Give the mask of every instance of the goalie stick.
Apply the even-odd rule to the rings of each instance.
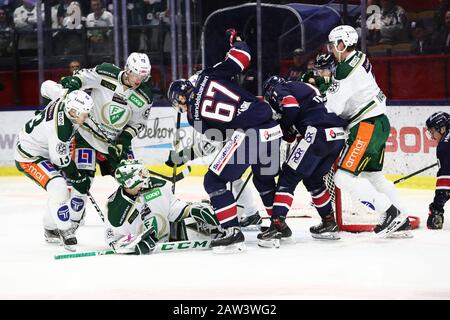
[[[206,250],[210,249],[211,240],[189,240],[185,241],[179,241],[171,242],[157,243],[151,254],[160,252],[162,253],[179,251],[202,250]],[[102,250],[98,251],[91,251],[75,253],[55,255],[54,258],[56,260],[68,259],[86,257],[99,256],[117,254],[119,254],[112,250]]]

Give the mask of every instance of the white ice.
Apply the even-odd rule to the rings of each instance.
[[[412,215],[418,216],[422,219],[420,229],[413,231],[414,239],[377,239],[370,233],[354,234],[343,233],[340,241],[320,241],[310,238],[309,227],[319,221],[318,215],[314,213],[312,218],[293,218],[287,220],[293,230],[296,243],[283,245],[278,249],[267,249],[256,246],[256,232],[246,232],[247,252],[221,256],[210,251],[173,252],[142,256],[127,256],[113,255],[61,260],[54,260],[54,255],[67,253],[61,246],[44,243],[41,219],[45,208],[46,193],[24,177],[2,177],[0,181],[0,299],[450,299],[450,217],[444,225],[444,230],[436,231],[427,230],[425,225],[429,204],[434,196],[432,191],[404,189],[399,190]],[[78,252],[107,249],[103,241],[103,231],[100,219],[93,206],[89,204],[85,226],[78,231]],[[200,177],[190,177],[176,184],[176,195],[187,200],[198,200],[205,197]],[[116,185],[111,177],[97,177],[93,185],[92,193],[102,207]],[[291,214],[302,214],[301,209]]]

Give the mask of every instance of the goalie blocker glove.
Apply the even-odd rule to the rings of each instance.
[[[138,255],[148,254],[152,252],[154,249],[156,245],[157,240],[155,236],[155,231],[153,228],[148,230],[142,235],[141,241],[136,245],[135,249],[135,253]]]

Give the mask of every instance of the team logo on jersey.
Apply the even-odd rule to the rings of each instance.
[[[246,102],[244,101],[239,107],[237,112],[237,116],[238,116],[242,113],[249,109],[251,103],[250,102]]]
[[[66,155],[68,152],[68,147],[65,143],[59,142],[56,146],[56,152],[60,155]]]
[[[340,85],[338,81],[334,80],[333,80],[329,88],[328,87],[328,92],[332,93],[336,93],[339,89]]]
[[[58,209],[57,214],[58,218],[62,221],[68,221],[70,216],[69,211],[69,209],[67,205],[64,205]]]
[[[64,124],[64,115],[63,111],[59,111],[58,114],[57,118],[57,122],[58,126],[63,126]]]
[[[157,198],[161,196],[162,194],[159,188],[156,188],[144,194],[143,195],[145,201],[148,202]]]
[[[110,108],[109,112],[109,116],[111,124],[114,124],[119,121],[124,114],[126,110],[126,109],[119,106],[113,105],[111,105]]]
[[[70,204],[71,204],[71,208],[75,211],[81,211],[84,206],[84,200],[80,198],[72,198]]]
[[[129,102],[130,101],[139,108],[141,108],[145,104],[143,100],[141,100],[138,96],[133,93],[128,97]]]

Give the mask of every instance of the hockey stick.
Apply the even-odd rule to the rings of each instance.
[[[157,243],[152,253],[163,252],[161,253],[178,251],[199,250],[206,250],[210,249],[211,240],[188,240],[186,241],[177,241],[173,242]],[[100,256],[104,255],[119,254],[112,250],[103,250],[99,251],[92,251],[75,253],[67,254],[55,255],[53,259],[58,260],[76,258],[86,257],[93,256]]]
[[[244,189],[253,175],[253,171],[252,173],[251,171],[247,178],[238,194],[237,195],[235,201],[237,202],[241,195]]]
[[[87,191],[87,194],[91,202],[95,208],[97,212],[104,223],[105,219],[104,216],[99,206],[98,205],[90,192],[91,191]]]
[[[408,179],[422,172],[434,167],[438,165],[438,163],[434,163],[434,164],[428,166],[410,174],[404,177],[394,181],[393,183],[395,184],[403,182],[403,181]]]
[[[181,112],[177,112],[176,129],[175,133],[174,150],[176,151],[177,148],[179,143],[179,131],[181,123]],[[172,186],[172,193],[175,194],[175,188],[177,180],[176,179],[176,174],[177,164],[175,163],[173,167],[172,180],[173,185]]]

